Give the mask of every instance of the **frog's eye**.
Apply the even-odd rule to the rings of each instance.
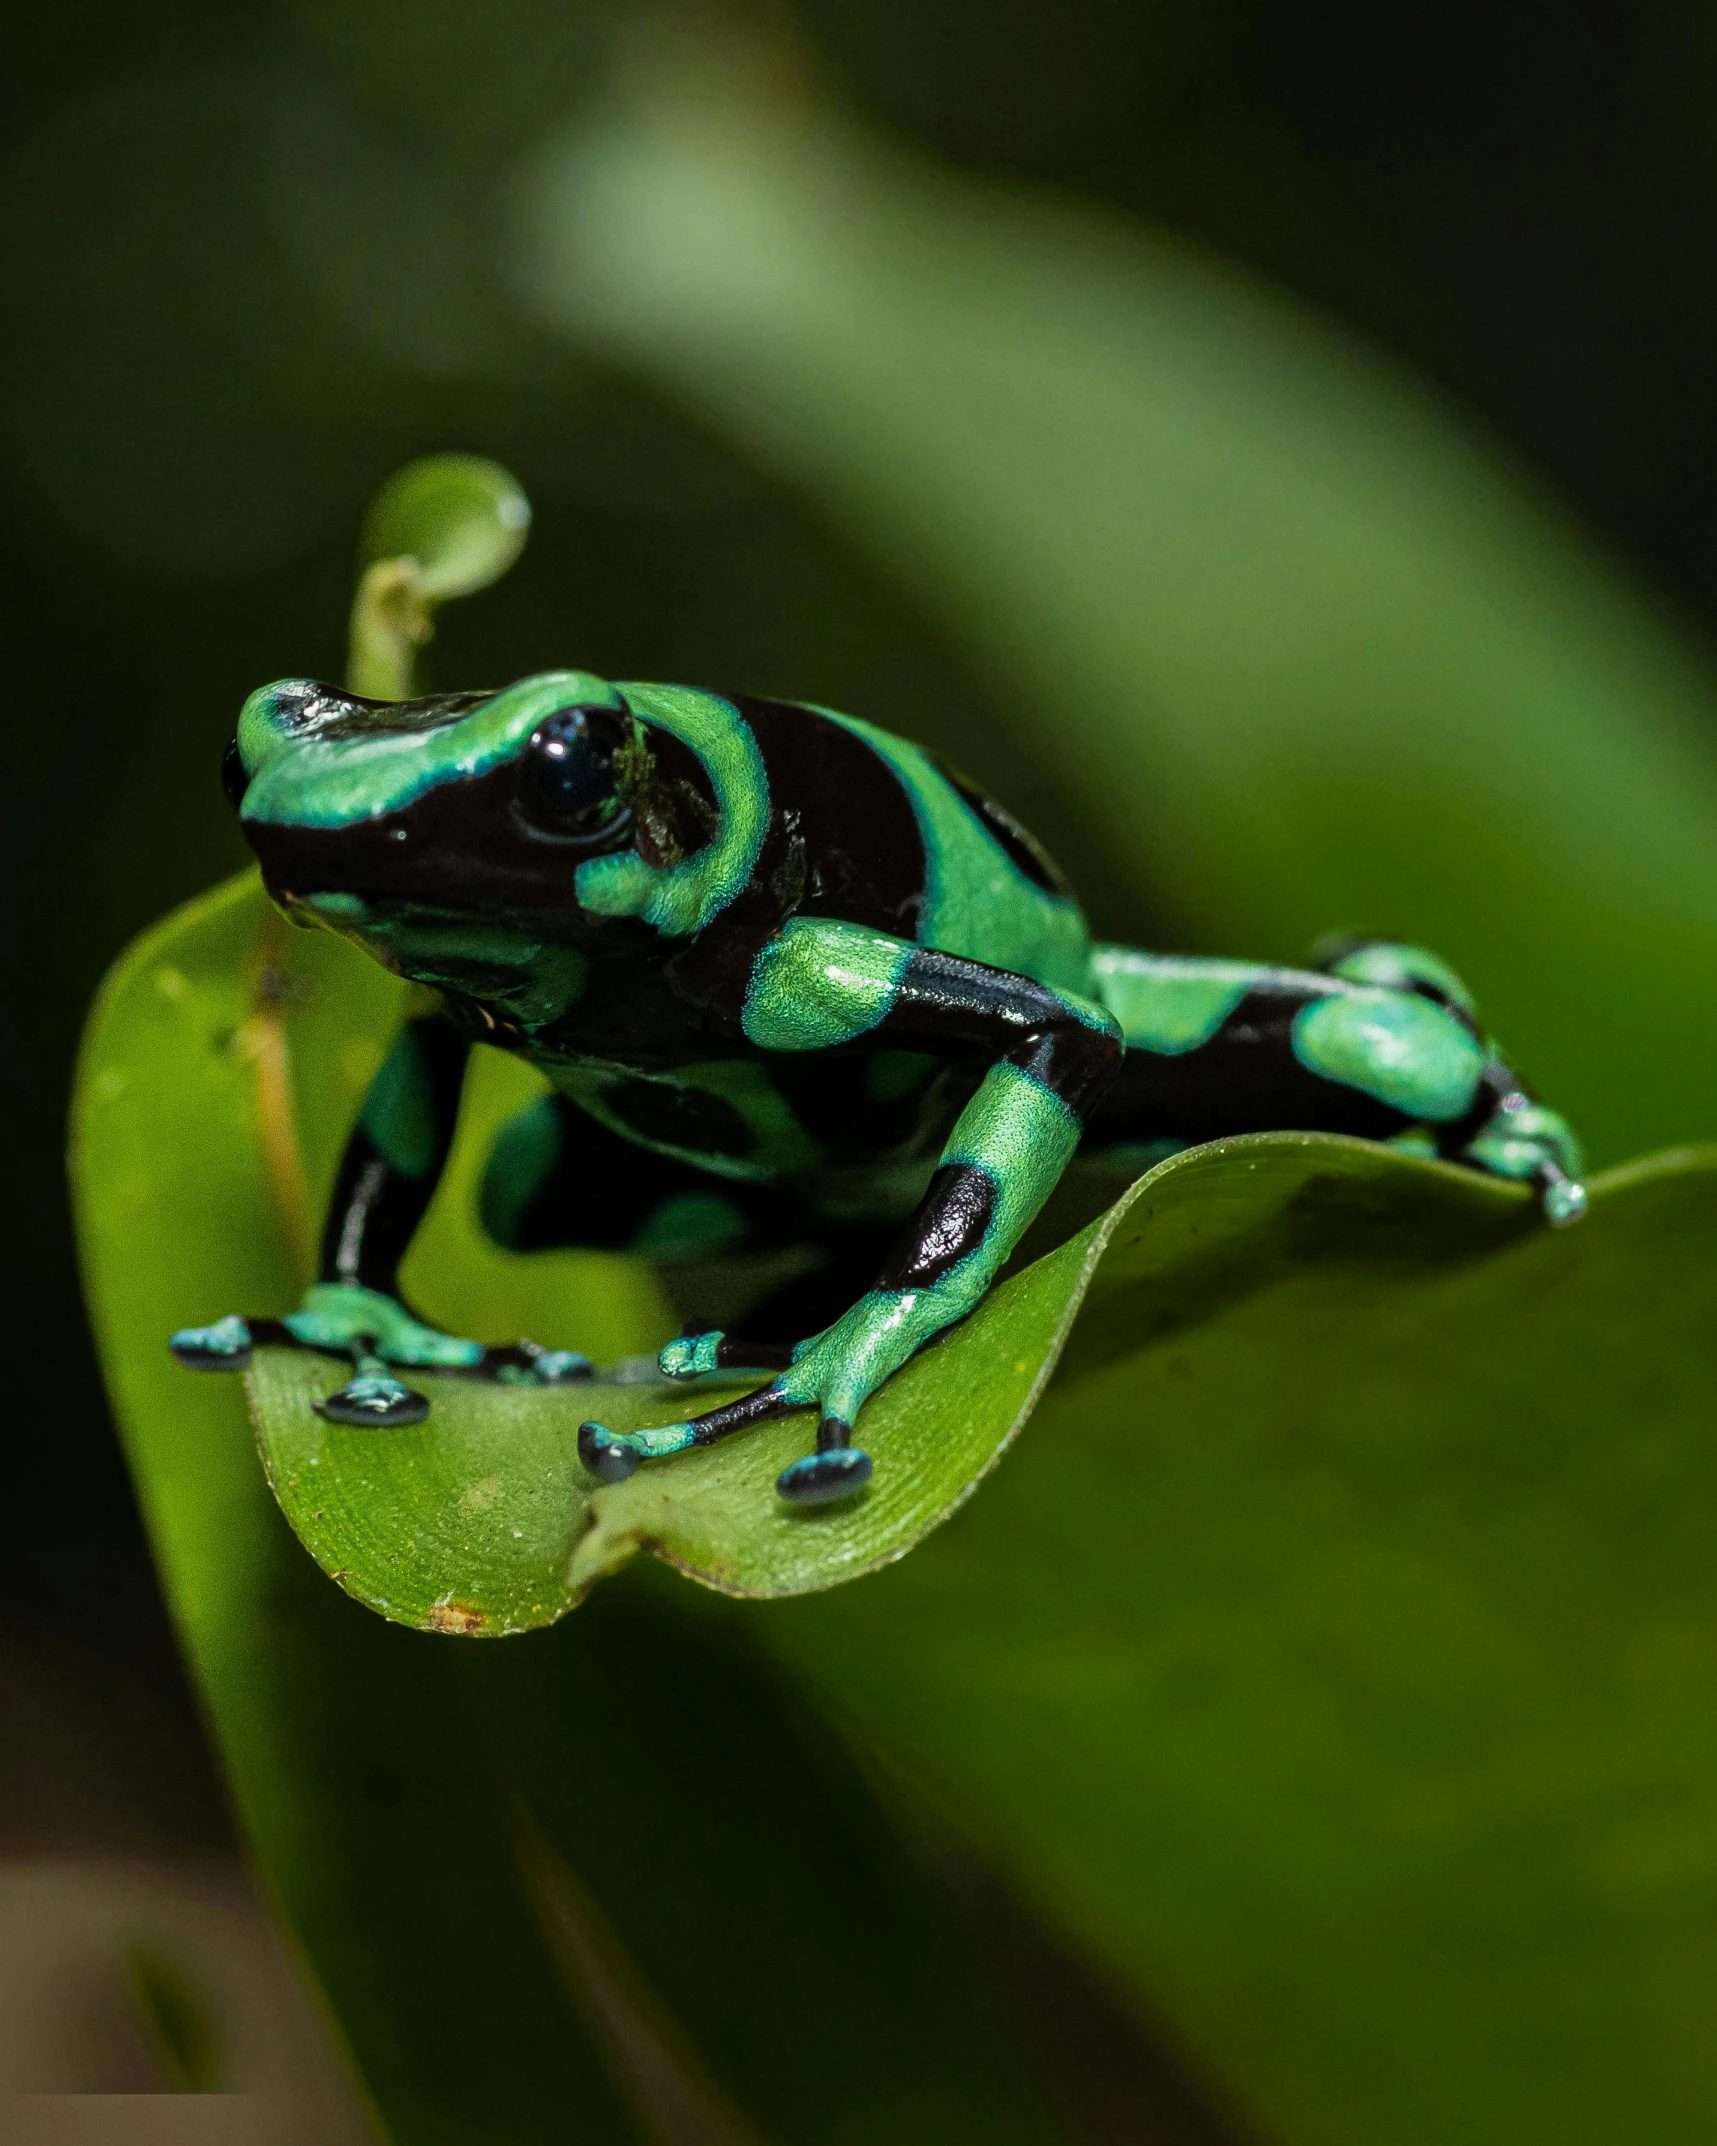
[[[221,780],[224,793],[235,812],[240,809],[249,782],[236,735],[227,744],[221,767]]]
[[[615,759],[628,731],[624,714],[603,706],[581,705],[555,712],[534,730],[518,763],[516,802],[521,816],[537,832],[563,838],[589,838],[614,832],[626,811],[616,794]]]

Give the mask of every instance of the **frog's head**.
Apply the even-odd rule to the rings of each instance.
[[[729,702],[676,687],[616,686],[584,672],[538,674],[503,690],[393,703],[370,701],[306,680],[263,687],[246,701],[223,773],[272,897],[297,921],[329,925],[400,973],[498,1002],[528,1023],[549,1019],[575,995],[585,953],[611,919],[634,918],[673,938],[699,929],[748,878],[761,838],[761,770],[735,749],[750,734]]]

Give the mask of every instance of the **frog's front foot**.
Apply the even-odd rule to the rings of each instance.
[[[824,1418],[819,1427],[817,1451],[792,1463],[777,1476],[777,1494],[790,1503],[809,1505],[836,1502],[862,1489],[870,1479],[874,1468],[870,1456],[850,1443],[851,1427],[834,1418]]]
[[[626,1480],[635,1472],[643,1455],[637,1449],[632,1436],[614,1433],[598,1422],[586,1421],[579,1428],[577,1448],[581,1463],[598,1481],[611,1484]]]
[[[853,1495],[869,1482],[874,1468],[870,1457],[852,1443],[852,1425],[862,1404],[925,1340],[947,1323],[948,1311],[925,1291],[873,1291],[822,1333],[792,1349],[741,1341],[713,1331],[681,1338],[664,1348],[658,1361],[666,1374],[683,1379],[720,1370],[782,1368],[772,1382],[739,1400],[682,1423],[621,1434],[593,1421],[581,1426],[578,1449],[585,1467],[602,1482],[618,1482],[633,1474],[640,1463],[712,1443],[759,1422],[804,1409],[816,1409],[819,1424],[815,1452],[789,1464],[776,1479],[777,1494],[794,1505],[827,1504]]]
[[[728,1370],[775,1370],[783,1375],[762,1392],[787,1407],[823,1402],[815,1357],[826,1336],[800,1346],[763,1344],[739,1339],[714,1330],[679,1338],[662,1349],[658,1361],[663,1373],[679,1379]],[[851,1444],[851,1422],[835,1412],[820,1414],[817,1451],[790,1464],[777,1478],[776,1489],[781,1498],[798,1505],[836,1502],[864,1487],[873,1472],[870,1457]],[[850,1364],[843,1365],[842,1348],[822,1348],[824,1374],[835,1373],[830,1385],[842,1379],[854,1397],[852,1407],[870,1390],[861,1371],[855,1384]],[[698,1420],[707,1425],[726,1415],[724,1410]],[[788,1399],[789,1389],[804,1400]],[[828,1332],[834,1337],[844,1321]],[[806,1367],[795,1376],[795,1365]]]
[[[207,1327],[183,1329],[170,1338],[171,1353],[183,1364],[199,1370],[247,1370],[256,1346],[285,1345],[351,1357],[355,1376],[317,1407],[328,1421],[389,1429],[420,1422],[429,1411],[429,1400],[393,1376],[395,1366],[434,1369],[515,1384],[558,1386],[593,1378],[591,1360],[576,1351],[545,1348],[526,1340],[500,1348],[443,1332],[415,1318],[396,1297],[354,1285],[319,1282],[307,1290],[299,1308],[284,1319],[250,1319],[232,1314]]]
[[[177,1361],[189,1368],[205,1370],[242,1371],[250,1366],[254,1342],[252,1323],[237,1314],[226,1316],[209,1326],[180,1329],[170,1336],[169,1349]]]
[[[578,1449],[582,1464],[600,1483],[611,1484],[627,1480],[644,1461],[662,1459],[696,1446],[707,1445],[742,1428],[794,1410],[797,1405],[772,1385],[734,1404],[685,1423],[620,1434],[597,1422],[587,1421],[579,1428]],[[817,1451],[790,1464],[777,1476],[776,1489],[781,1498],[795,1504],[821,1504],[844,1498],[863,1488],[872,1475],[871,1457],[850,1444],[851,1426],[827,1416],[820,1422]]]
[[[658,1367],[664,1375],[680,1381],[723,1371],[785,1371],[793,1361],[793,1345],[738,1340],[717,1329],[708,1329],[683,1335],[665,1345],[658,1354]]]

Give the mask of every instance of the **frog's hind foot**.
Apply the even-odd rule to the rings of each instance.
[[[510,1385],[554,1386],[592,1382],[597,1374],[590,1358],[578,1351],[551,1348],[523,1339],[511,1345],[489,1345],[463,1375]]]
[[[1564,1174],[1554,1163],[1546,1163],[1537,1174],[1536,1181],[1540,1187],[1542,1211],[1551,1227],[1565,1227],[1581,1219],[1587,1211],[1588,1195],[1583,1181]]]
[[[1537,1186],[1545,1219],[1552,1227],[1565,1227],[1583,1218],[1589,1201],[1583,1179],[1584,1158],[1577,1138],[1562,1116],[1518,1092],[1505,1096],[1482,1131],[1467,1145],[1462,1159],[1489,1174]]]
[[[353,1349],[354,1375],[345,1386],[314,1406],[326,1421],[353,1426],[385,1429],[406,1428],[423,1421],[430,1412],[430,1399],[396,1378],[386,1359],[359,1344]],[[482,1348],[471,1363],[449,1367],[451,1375],[503,1384],[554,1386],[591,1381],[595,1371],[589,1359],[578,1352],[548,1349],[526,1340],[510,1345]]]

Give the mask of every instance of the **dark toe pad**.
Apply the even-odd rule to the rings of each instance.
[[[777,1478],[776,1489],[782,1498],[796,1504],[821,1504],[841,1499],[861,1489],[872,1476],[872,1461],[868,1455],[854,1447],[836,1447],[805,1457],[789,1465]]]
[[[614,1483],[628,1479],[639,1466],[638,1456],[614,1434],[598,1423],[586,1422],[580,1426],[577,1443],[580,1461],[587,1470],[601,1482]]]
[[[390,1378],[362,1376],[315,1405],[326,1421],[348,1425],[373,1428],[405,1427],[422,1422],[430,1411],[427,1398]]]

